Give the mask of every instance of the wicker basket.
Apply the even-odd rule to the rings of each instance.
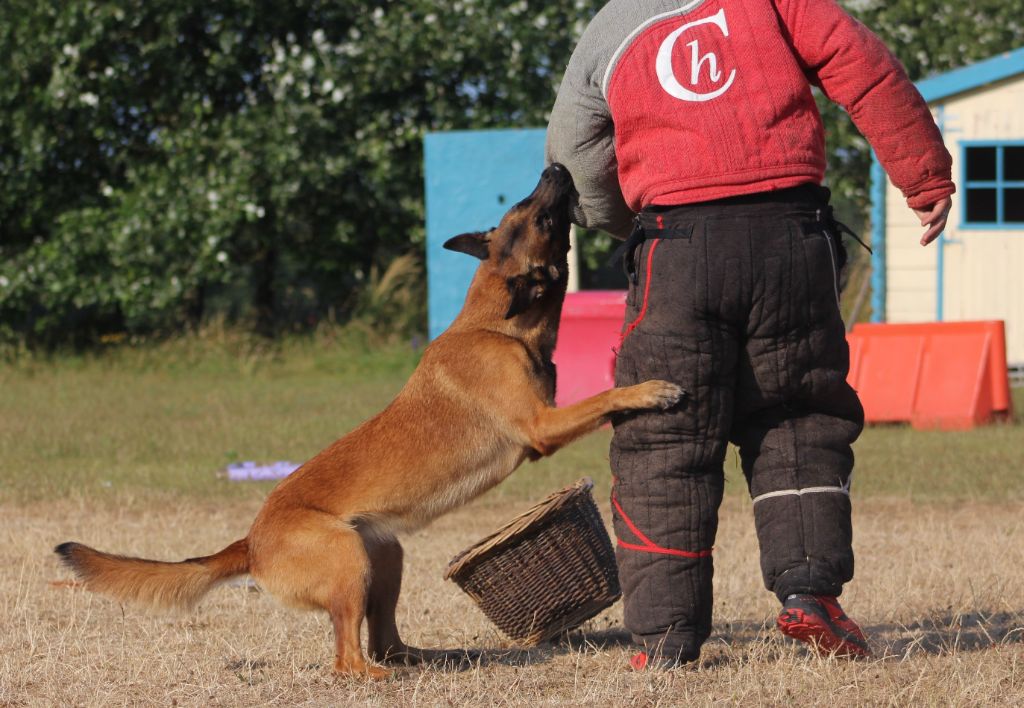
[[[573,485],[553,494],[497,531],[456,556],[449,564],[445,578],[453,580],[477,602],[487,617],[512,639],[524,645],[534,645],[580,625],[614,603],[621,593],[610,539],[591,494],[592,480],[584,478]]]

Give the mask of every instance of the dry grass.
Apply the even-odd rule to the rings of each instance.
[[[564,642],[527,651],[513,650],[460,591],[440,578],[450,557],[540,497],[581,475],[594,476],[599,504],[607,511],[607,431],[602,431],[543,462],[525,467],[480,501],[406,540],[408,573],[398,615],[406,640],[420,646],[482,650],[476,662],[406,670],[387,683],[370,683],[333,677],[331,631],[325,617],[288,610],[264,594],[239,587],[219,588],[190,615],[147,614],[49,581],[68,577],[50,550],[58,541],[79,540],[113,551],[175,560],[217,550],[243,534],[270,485],[217,480],[213,471],[236,459],[304,459],[388,403],[416,362],[409,346],[382,349],[341,338],[328,329],[315,339],[265,350],[229,336],[75,359],[27,360],[0,369],[0,706],[145,704],[218,705],[507,705],[675,705],[686,704],[1001,705],[1024,704],[1024,474],[1024,391],[1016,392],[1017,422],[966,433],[919,433],[902,428],[869,429],[858,443],[855,485],[857,576],[844,595],[844,606],[866,627],[877,653],[872,661],[844,662],[813,657],[772,629],[777,601],[761,587],[751,513],[733,453],[727,465],[728,490],[716,552],[716,630],[699,665],[675,672],[637,675],[624,668],[631,652],[618,605]]]
[[[698,667],[666,673],[638,675],[624,669],[630,651],[617,605],[565,642],[526,651],[513,651],[455,585],[440,580],[447,559],[523,506],[484,500],[407,539],[407,574],[398,618],[406,640],[420,646],[482,649],[475,663],[408,669],[384,684],[338,678],[331,674],[330,629],[325,617],[286,609],[265,594],[235,586],[216,590],[190,615],[151,615],[77,590],[50,586],[49,581],[67,577],[48,550],[57,542],[73,537],[110,549],[172,559],[212,550],[241,535],[258,506],[255,502],[156,504],[118,510],[73,501],[0,508],[0,677],[0,705],[208,704],[213,705],[301,704],[432,705],[518,704],[671,705],[687,703],[800,704],[1020,704],[1024,697],[1024,522],[1015,505],[918,506],[872,498],[857,504],[858,575],[843,600],[868,631],[878,658],[849,663],[812,656],[771,629],[777,601],[761,587],[749,502],[727,499],[717,550],[716,630]]]

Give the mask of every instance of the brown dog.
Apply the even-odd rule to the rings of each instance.
[[[547,455],[605,422],[612,413],[634,409],[668,408],[684,395],[673,383],[655,381],[608,391],[562,409],[553,408],[555,374],[551,360],[566,284],[570,203],[575,194],[569,173],[559,165],[550,166],[531,195],[511,209],[494,230],[452,237],[444,246],[482,259],[461,312],[450,328],[426,348],[420,364],[395,400],[383,411],[312,458],[273,489],[246,536],[215,554],[174,563],[115,556],[70,541],[54,549],[91,590],[154,606],[189,606],[220,581],[249,572],[263,587],[288,604],[327,610],[334,626],[337,672],[384,677],[390,672],[367,663],[359,645],[363,617],[368,621],[368,654],[376,661],[407,661],[420,655],[400,640],[394,616],[401,583],[403,553],[395,534],[415,529],[479,495],[509,476],[523,461]]]

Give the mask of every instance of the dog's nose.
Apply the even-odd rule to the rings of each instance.
[[[568,184],[572,182],[571,176],[567,168],[563,165],[559,163],[552,163],[543,173],[544,177],[558,185]]]

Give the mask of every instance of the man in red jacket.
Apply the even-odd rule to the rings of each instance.
[[[823,183],[825,168],[824,131],[810,88],[814,85],[846,109],[926,229],[920,242],[925,246],[941,233],[952,201],[951,160],[925,103],[896,59],[874,35],[831,0],[612,0],[594,18],[569,61],[549,123],[547,159],[568,166],[580,195],[574,221],[628,239],[625,260],[631,284],[616,371],[617,386],[655,378],[676,381],[689,395],[669,413],[638,413],[617,421],[610,455],[615,481],[612,500],[627,627],[643,649],[631,661],[635,668],[672,666],[696,659],[711,630],[713,548],[724,481],[723,463],[728,441],[738,445],[753,504],[765,586],[783,602],[778,629],[827,653],[864,657],[870,650],[859,627],[844,614],[836,598],[853,575],[849,489],[853,460],[851,445],[863,428],[863,409],[847,381],[849,355],[838,300],[838,281],[845,253]]]

